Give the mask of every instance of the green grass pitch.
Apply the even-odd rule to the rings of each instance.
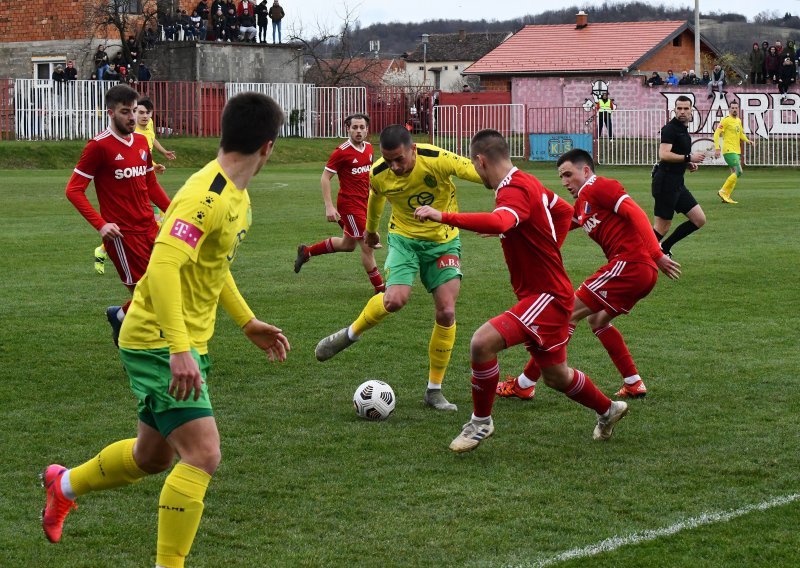
[[[708,224],[673,249],[685,275],[675,283],[662,276],[655,290],[627,317],[617,319],[651,394],[631,403],[631,412],[606,444],[591,440],[594,414],[541,385],[534,401],[498,400],[495,406],[496,435],[471,454],[454,455],[446,448],[471,412],[468,347],[473,330],[514,302],[498,241],[462,233],[464,278],[457,310],[458,336],[444,388],[460,411],[443,415],[422,406],[433,306],[418,282],[408,305],[350,349],[322,365],[313,358],[317,340],[351,322],[372,292],[356,253],[313,258],[297,276],[292,269],[296,246],[340,233],[337,226],[325,222],[319,184],[322,162],[268,164],[250,186],[254,223],[232,269],[240,289],[258,316],[283,328],[293,347],[285,364],[270,364],[221,313],[210,350],[215,367],[209,383],[222,438],[223,462],[208,491],[204,516],[187,565],[195,567],[245,566],[534,566],[608,539],[678,526],[705,514],[724,513],[800,492],[800,398],[798,334],[800,309],[797,171],[748,168],[735,193],[738,206],[723,206],[715,193],[727,174],[720,168],[705,168],[686,181],[707,213]],[[135,404],[110,337],[103,310],[127,297],[112,267],[104,277],[92,273],[92,252],[99,239],[63,196],[70,169],[0,171],[0,234],[5,252],[0,258],[0,404],[2,408],[0,479],[0,566],[149,567],[154,563],[157,502],[164,475],[146,479],[136,486],[85,496],[68,519],[61,544],[47,544],[37,519],[45,497],[35,474],[52,461],[76,466],[116,439],[135,436]],[[565,566],[795,566],[800,564],[796,530],[800,517],[800,501],[735,517],[558,564]],[[571,364],[585,371],[608,394],[621,382],[602,347],[584,323],[568,349]],[[357,419],[350,403],[355,387],[369,377],[391,383],[399,399],[394,417],[381,424]],[[575,286],[604,262],[601,250],[579,230],[568,237],[562,253]],[[650,215],[649,174],[645,168],[603,168],[598,173],[619,179]],[[459,202],[464,211],[490,210],[494,194],[480,186],[459,183]],[[518,373],[527,356],[517,347],[501,355],[501,372]],[[565,197],[553,167],[520,163]],[[171,195],[191,173],[192,169],[171,169],[160,179]]]

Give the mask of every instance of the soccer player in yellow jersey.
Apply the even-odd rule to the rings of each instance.
[[[385,264],[386,292],[373,296],[353,323],[319,342],[315,352],[318,361],[325,361],[357,341],[364,332],[376,326],[391,313],[398,311],[408,302],[415,277],[418,273],[423,284],[433,297],[435,308],[435,323],[428,347],[429,363],[429,377],[424,402],[437,410],[457,410],[456,406],[447,401],[441,390],[456,334],[455,304],[460,290],[461,269],[460,262],[461,244],[457,227],[419,221],[414,216],[415,208],[427,204],[441,211],[457,212],[456,188],[450,176],[477,183],[482,182],[470,160],[431,145],[414,143],[410,134],[403,125],[392,125],[382,131],[380,137],[381,158],[374,163],[370,175],[371,190],[368,205],[365,239],[366,244],[375,248],[381,241],[377,229],[386,201],[392,205],[392,214],[389,223],[388,252]]]
[[[145,275],[136,287],[133,303],[124,321],[119,341],[120,355],[138,403],[138,437],[119,441],[104,448],[97,456],[71,470],[53,463],[42,474],[48,497],[42,523],[45,534],[52,543],[60,540],[65,517],[75,505],[75,499],[88,493],[132,484],[147,476],[172,469],[164,483],[158,506],[157,568],[182,568],[191,547],[202,516],[205,492],[220,461],[220,440],[205,381],[210,368],[207,345],[213,334],[218,302],[231,316],[250,340],[272,360],[284,361],[290,346],[280,329],[257,319],[236,288],[229,268],[252,222],[247,186],[269,158],[283,121],[283,112],[273,100],[259,93],[242,93],[230,99],[223,110],[220,147],[217,157],[187,181],[167,210]],[[180,461],[172,468],[176,455]]]
[[[738,178],[742,175],[741,154],[741,141],[754,145],[745,135],[741,119],[739,117],[739,101],[734,101],[730,104],[729,115],[722,119],[714,133],[715,156],[720,157],[720,135],[723,139],[722,155],[731,172],[718,194],[722,201],[729,204],[735,204],[739,202],[732,200],[731,195],[735,188]]]

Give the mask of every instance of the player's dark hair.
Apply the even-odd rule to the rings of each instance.
[[[126,85],[119,84],[112,87],[108,90],[105,96],[105,104],[108,109],[114,109],[119,104],[128,104],[135,103],[140,95],[133,89]]]
[[[691,103],[692,102],[690,98],[688,96],[684,95],[681,95],[676,98],[676,103],[679,102],[687,102]]]
[[[595,170],[595,165],[592,156],[585,150],[579,148],[575,148],[561,155],[557,161],[557,167],[559,167],[566,162],[570,162],[575,165],[581,166],[582,165],[587,165],[593,173]]]
[[[280,106],[271,98],[261,93],[245,92],[236,95],[228,100],[223,110],[222,117],[220,148],[225,152],[237,152],[243,154],[253,154],[268,141],[273,141],[277,138],[284,121],[284,113]]]
[[[152,112],[154,110],[154,106],[151,99],[147,96],[143,96],[138,99],[137,104],[138,105],[144,106],[147,110]]]
[[[394,150],[403,147],[410,147],[413,143],[412,136],[405,126],[396,124],[385,127],[380,135],[380,148],[386,150]]]
[[[510,155],[509,147],[505,139],[500,132],[492,129],[485,129],[476,133],[471,140],[470,145],[470,155],[473,157],[479,154],[483,155],[491,161],[495,161],[509,159]]]
[[[346,128],[349,128],[353,120],[364,120],[369,127],[370,121],[369,116],[365,114],[361,113],[356,113],[346,117],[344,120],[344,124]]]
[[[738,106],[740,106],[740,105],[739,101],[734,99],[729,104],[729,106],[734,104]]]

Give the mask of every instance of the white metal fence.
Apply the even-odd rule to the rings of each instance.
[[[498,131],[508,140],[511,158],[525,158],[525,132],[525,104],[487,104],[485,105],[464,105],[460,107],[449,105],[439,105],[433,108],[433,144],[458,154],[467,155],[469,151],[469,142],[473,135],[483,129],[490,128]]]

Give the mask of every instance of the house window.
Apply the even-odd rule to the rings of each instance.
[[[682,42],[682,39],[680,35],[673,39],[672,45],[675,47],[680,47]]]
[[[36,56],[32,58],[32,68],[33,78],[38,79],[43,79],[48,80],[52,78],[52,74],[57,64],[66,65],[66,56]]]
[[[444,70],[448,70],[448,66],[444,66]]]
[[[119,13],[128,14],[143,14],[143,0],[110,0],[110,6]]]
[[[458,70],[459,68],[459,66],[458,65],[454,65],[454,70]]]
[[[423,66],[419,66],[418,69],[418,70],[422,71],[423,70]]]

